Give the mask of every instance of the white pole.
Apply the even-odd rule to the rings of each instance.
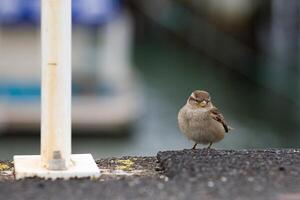
[[[42,166],[51,170],[64,170],[71,166],[70,154],[71,156],[71,0],[42,0],[42,110],[41,133],[41,146]]]
[[[91,177],[96,178],[100,176],[100,171],[91,154],[75,154],[71,155],[71,0],[42,0],[42,115],[41,138],[41,155],[14,155],[15,178],[18,179],[37,176],[43,178],[52,178],[50,179],[62,178],[66,179],[71,178]]]

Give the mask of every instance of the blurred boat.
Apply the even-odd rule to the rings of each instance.
[[[85,133],[119,132],[130,127],[137,117],[135,79],[130,58],[132,30],[132,20],[129,14],[123,9],[120,1],[114,0],[73,0],[73,51],[72,55],[73,77],[73,102],[72,113],[74,130],[81,130]],[[39,129],[40,119],[40,54],[40,30],[39,26],[40,12],[40,0],[0,0],[0,108],[0,130],[15,130],[21,133]]]

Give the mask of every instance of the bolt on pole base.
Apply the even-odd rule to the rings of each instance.
[[[37,177],[41,178],[50,179],[54,180],[59,178],[63,179],[78,178],[98,178],[100,175],[100,171],[91,154],[75,154],[71,155],[72,166],[65,170],[48,170],[42,166],[41,157],[40,155],[36,155],[14,156],[15,178],[18,179]]]

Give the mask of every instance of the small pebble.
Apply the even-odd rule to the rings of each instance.
[[[253,182],[254,181],[254,177],[249,177],[246,179],[250,182]]]
[[[213,181],[208,181],[207,185],[209,186],[207,187],[214,187],[214,185],[215,185]]]
[[[228,181],[227,180],[227,178],[223,176],[222,178],[221,176],[221,181],[224,182]]]
[[[169,178],[163,175],[159,176],[159,178],[164,180],[165,182],[169,181]]]

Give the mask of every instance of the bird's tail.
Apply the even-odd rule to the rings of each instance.
[[[234,130],[234,128],[230,126],[228,126],[228,130],[230,131]]]

